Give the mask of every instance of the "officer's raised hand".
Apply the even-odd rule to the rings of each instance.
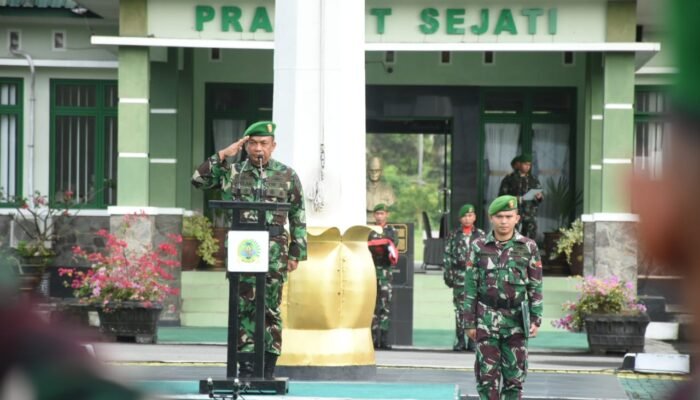
[[[219,151],[218,153],[220,160],[224,160],[226,158],[235,156],[242,149],[244,144],[249,140],[250,136],[244,136],[244,137],[233,143],[227,147]]]

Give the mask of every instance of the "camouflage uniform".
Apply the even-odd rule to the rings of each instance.
[[[527,369],[527,338],[523,322],[521,303],[529,307],[530,322],[540,326],[543,309],[542,284],[542,267],[536,243],[515,231],[514,237],[505,243],[497,242],[492,232],[485,238],[476,239],[472,244],[465,276],[466,298],[464,308],[464,317],[465,329],[476,329],[477,348],[475,370],[479,395],[481,399],[519,399]],[[503,378],[502,397],[498,397],[502,374]]]
[[[198,167],[192,178],[192,182],[195,187],[203,189],[221,188],[223,200],[278,202],[287,202],[291,204],[290,212],[266,212],[266,223],[278,231],[270,233],[269,268],[266,275],[265,342],[265,352],[279,355],[281,350],[282,328],[280,305],[283,285],[287,276],[287,260],[304,261],[307,256],[306,227],[305,221],[304,200],[301,183],[293,169],[273,159],[263,166],[262,178],[259,168],[248,162],[237,163],[230,166],[225,160],[220,162],[218,154],[214,154]],[[255,275],[242,275],[239,287],[240,327],[239,351],[252,352],[254,348],[255,312]],[[288,234],[283,228],[289,217],[291,243]]]
[[[523,177],[517,171],[508,175],[502,180],[499,192],[499,196],[506,195],[510,195],[518,197],[519,203],[519,213],[521,217],[521,234],[536,241],[537,233],[537,222],[536,220],[538,207],[542,200],[537,200],[523,201],[519,199],[531,189],[543,189],[538,179],[530,174]]]
[[[390,320],[392,293],[392,267],[386,249],[382,250],[378,247],[372,247],[372,256],[375,267],[377,280],[377,291],[375,307],[372,323],[372,332],[375,344],[379,347],[378,343],[380,338],[377,336],[387,337],[390,325]],[[397,234],[395,229],[388,224],[383,227],[382,235],[373,231],[369,235],[369,240],[373,240],[381,238],[388,238],[395,244],[397,244]],[[382,344],[388,345],[387,342]]]
[[[455,315],[456,337],[453,347],[456,351],[466,349],[465,338],[465,333],[462,319],[465,299],[464,280],[466,265],[470,243],[479,238],[485,236],[485,233],[480,229],[473,227],[470,236],[466,236],[463,227],[461,226],[449,234],[446,240],[446,244],[444,258],[444,281],[447,286],[453,290],[453,302],[455,310]]]

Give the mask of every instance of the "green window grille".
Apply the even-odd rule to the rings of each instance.
[[[0,78],[0,202],[5,204],[11,203],[13,198],[22,196],[22,116],[23,105],[22,90],[22,79]]]
[[[51,80],[51,202],[61,202],[68,191],[81,207],[103,208],[116,204],[117,186],[117,134],[118,130],[117,121],[118,98],[116,81],[76,80]]]
[[[637,172],[648,174],[651,178],[658,178],[662,176],[664,152],[664,142],[666,134],[670,130],[668,121],[665,117],[668,110],[667,97],[663,88],[653,87],[647,88],[643,87],[637,89],[635,96],[635,110],[634,167]]]

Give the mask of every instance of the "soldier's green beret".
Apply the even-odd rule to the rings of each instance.
[[[244,133],[244,136],[270,136],[274,138],[275,134],[274,134],[276,126],[273,122],[269,121],[260,121],[255,123],[254,123],[248,127]]]
[[[465,214],[470,213],[475,213],[475,207],[471,204],[465,204],[460,208],[459,212],[459,216],[460,218],[464,216]]]
[[[489,216],[492,216],[500,212],[504,211],[508,211],[517,210],[518,206],[518,202],[516,197],[508,195],[504,195],[497,198],[491,203],[488,210]]]
[[[383,203],[380,203],[374,206],[376,207],[373,208],[373,212],[381,211],[385,211],[388,212],[390,208]]]
[[[700,34],[700,3],[696,0],[674,0],[671,4],[671,18],[669,26],[673,34],[672,51],[678,71],[671,94],[672,101],[676,110],[697,121],[700,117],[700,42],[698,38]]]
[[[516,163],[522,162],[521,161],[521,156],[517,156],[512,159],[510,164],[512,168],[513,167],[514,167]]]
[[[519,161],[522,163],[532,163],[532,156],[529,154],[524,154],[519,157]]]

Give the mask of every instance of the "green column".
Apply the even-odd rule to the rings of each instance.
[[[589,114],[587,115],[589,128],[588,132],[589,136],[587,142],[587,161],[585,166],[586,170],[588,187],[587,186],[586,205],[585,212],[588,214],[602,212],[602,183],[603,139],[604,111],[602,55],[598,53],[589,55],[588,75],[589,101]]]
[[[119,154],[118,167],[118,187],[117,206],[149,206],[149,200],[149,95],[150,65],[148,48],[134,47],[120,47],[118,76],[119,84],[119,95],[118,122],[119,126],[118,147]],[[120,36],[147,36],[147,6],[145,0],[121,0],[120,5]]]
[[[604,55],[604,76],[603,80],[604,94],[603,154],[602,187],[602,198],[601,211],[612,213],[628,213],[631,209],[625,182],[626,178],[632,172],[633,142],[634,137],[633,128],[634,112],[633,108],[634,94],[635,59],[633,53],[610,53]]]
[[[152,74],[151,85],[150,114],[150,169],[149,173],[150,183],[149,199],[152,206],[165,207],[176,207],[176,190],[178,183],[176,178],[177,156],[177,132],[178,58],[178,49],[161,49],[168,52],[164,61],[155,61],[151,63]]]

